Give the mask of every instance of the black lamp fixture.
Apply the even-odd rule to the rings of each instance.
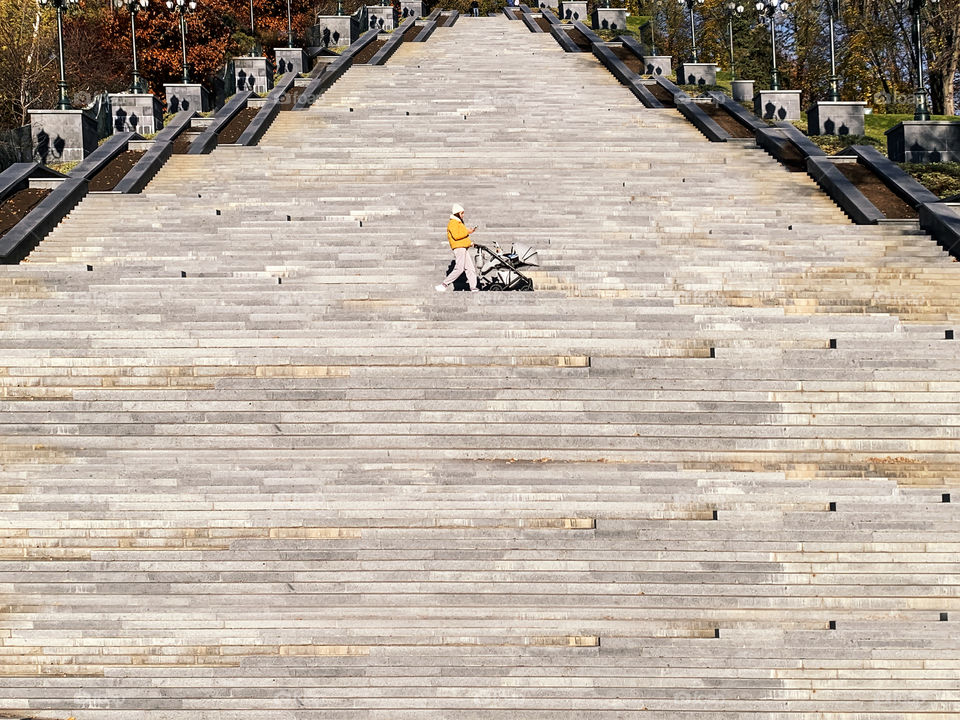
[[[744,10],[744,6],[736,2],[736,0],[726,0],[724,7],[728,20],[729,47],[730,57],[731,80],[736,80],[734,52],[733,18],[742,14]]]
[[[699,54],[696,39],[696,32],[694,12],[694,7],[698,4],[704,4],[705,0],[678,0],[681,5],[685,5],[689,13],[692,50],[692,59],[694,63],[699,63]]]
[[[182,44],[182,71],[183,83],[190,83],[189,68],[187,58],[186,33],[187,32],[186,21],[186,15],[195,11],[198,3],[194,0],[166,0],[165,4],[169,10],[178,13]]]
[[[139,94],[143,92],[141,85],[141,79],[138,70],[138,65],[136,39],[136,28],[135,19],[138,12],[142,9],[146,9],[149,4],[149,0],[115,0],[115,5],[118,9],[127,8],[130,14],[131,22],[132,53],[133,59],[133,70],[132,68],[133,81],[131,89],[132,93]]]
[[[63,25],[62,18],[63,12],[68,6],[77,4],[79,0],[38,0],[42,6],[52,5],[56,9],[57,19],[59,58],[59,67],[60,79],[58,84],[59,94],[59,99],[57,107],[60,110],[67,110],[71,109],[71,105],[67,95],[67,87],[65,75],[65,69],[63,35]]]
[[[776,42],[776,17],[777,13],[783,13],[789,10],[790,4],[784,0],[757,0],[755,7],[761,16],[769,25],[771,36],[772,68],[771,81],[771,89],[775,91],[780,90],[777,65]]]
[[[931,118],[923,76],[922,13],[927,4],[927,0],[906,0],[907,7],[912,19],[912,38],[915,46],[912,51],[914,55],[917,75],[917,90],[916,94],[917,102],[914,116],[915,120],[927,121]],[[940,0],[928,0],[931,4],[935,4]],[[897,0],[898,4],[903,5],[905,0]]]

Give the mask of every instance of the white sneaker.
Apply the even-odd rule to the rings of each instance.
[[[479,289],[475,288],[474,288],[469,291],[471,292],[479,292]]]
[[[435,290],[439,292],[443,292],[447,290],[447,286],[441,283],[435,286]]]

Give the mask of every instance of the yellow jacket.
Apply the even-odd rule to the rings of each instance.
[[[448,223],[447,230],[447,238],[452,250],[461,247],[466,248],[472,247],[472,243],[469,237],[469,231],[461,220],[455,217],[451,217]]]

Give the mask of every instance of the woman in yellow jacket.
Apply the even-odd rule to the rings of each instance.
[[[455,265],[443,282],[434,288],[438,291],[445,291],[462,273],[466,273],[467,279],[471,292],[477,292],[477,277],[476,268],[472,256],[467,250],[473,245],[469,237],[477,228],[468,229],[463,222],[464,208],[458,204],[454,204],[447,228],[447,238],[455,257]]]

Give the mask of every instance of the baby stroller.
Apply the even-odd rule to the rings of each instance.
[[[539,266],[537,251],[530,247],[519,243],[514,243],[509,252],[505,253],[495,241],[493,249],[475,242],[475,262],[478,278],[478,289],[486,291],[530,291],[534,289],[532,280],[521,272],[520,268]]]

